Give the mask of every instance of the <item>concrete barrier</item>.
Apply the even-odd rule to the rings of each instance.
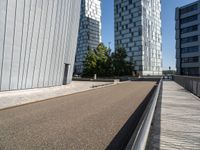
[[[153,91],[152,95],[149,98],[147,105],[146,103],[145,110],[143,107],[143,110],[137,110],[141,112],[142,112],[142,116],[138,117],[139,121],[139,122],[128,144],[125,150],[145,150],[148,138],[150,131],[151,126],[157,103],[158,100],[162,94],[162,79],[160,79],[157,83],[157,85]]]
[[[174,81],[185,88],[187,90],[191,92],[195,95],[199,97],[200,97],[200,77],[183,76],[175,75],[174,75],[173,78]]]
[[[114,83],[119,82],[119,79],[107,79],[99,78],[95,79],[89,78],[73,78],[73,81],[85,81],[98,82],[116,82]]]

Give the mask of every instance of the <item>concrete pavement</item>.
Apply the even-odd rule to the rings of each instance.
[[[14,108],[3,110],[0,111],[0,150],[8,149],[10,150],[37,149],[53,149],[66,150],[68,149],[73,150],[82,149],[101,150],[106,148],[144,99],[151,90],[155,84],[154,82],[127,82],[129,83],[120,84],[76,94],[56,98],[41,102],[26,105]],[[120,136],[123,140],[126,136],[126,135]]]
[[[158,102],[152,126],[147,150],[200,150],[200,99],[189,92],[179,85],[173,81],[163,81],[163,91],[162,98]]]
[[[71,84],[60,86],[44,88],[29,89],[25,90],[12,91],[0,92],[0,109],[16,106],[29,103],[35,102],[47,99],[62,96],[72,94],[89,90],[93,89],[94,86],[106,85],[110,84],[114,84],[115,83],[107,82],[97,82],[79,81],[73,81]]]

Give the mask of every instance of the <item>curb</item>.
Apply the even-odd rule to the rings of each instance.
[[[72,93],[64,95],[52,97],[46,99],[38,100],[32,102],[28,102],[23,104],[18,104],[11,106],[6,107],[4,108],[0,108],[0,111],[2,111],[10,109],[19,107],[32,104],[39,103],[50,100],[57,98],[62,98],[62,97],[74,95],[89,91],[95,90],[108,87],[113,86],[115,86],[119,84],[128,83],[126,82],[121,82],[116,83],[113,83],[97,87],[90,87],[90,89],[88,89]]]

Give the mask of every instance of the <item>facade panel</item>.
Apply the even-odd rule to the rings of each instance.
[[[70,83],[72,78],[73,68],[69,71],[66,77],[64,75],[65,64],[74,65],[76,48],[77,42],[80,13],[81,0],[0,0],[0,32],[4,34],[0,34],[0,91],[23,89],[54,86],[58,85],[62,85],[65,78],[67,79],[66,83]]]
[[[141,75],[162,75],[162,46],[161,23],[161,4],[160,0],[114,0],[115,18],[115,47],[124,47],[126,50],[128,55],[127,60],[130,61],[134,64],[134,71],[138,72]]]
[[[16,74],[18,75],[19,73],[19,67],[20,57],[21,41],[22,39],[17,37],[21,37],[22,36],[23,16],[24,5],[23,0],[18,0],[16,6],[16,18],[15,29],[14,33],[15,32],[13,44],[14,45],[13,50],[14,48],[12,59],[12,67],[10,79],[11,80],[10,82],[10,86],[11,90],[17,89],[18,85],[18,76],[16,76]]]
[[[176,28],[175,26],[176,32],[176,60],[177,74],[182,75],[199,76],[200,74],[200,64],[199,66],[200,60],[200,52],[199,47],[200,49],[200,42],[199,44],[200,38],[200,2],[199,0],[197,1],[179,8],[180,7],[176,8],[176,19],[175,17],[176,23]]]

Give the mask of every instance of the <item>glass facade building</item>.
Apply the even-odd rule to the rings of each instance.
[[[200,44],[200,25],[199,27],[200,19],[200,2],[199,0],[195,2],[179,8],[176,8],[176,18],[175,16],[176,24],[176,28],[175,26],[176,32],[176,60],[177,74],[181,75],[198,76],[200,75],[200,64],[199,60],[200,54],[199,48]]]
[[[93,49],[97,47],[97,46],[101,41],[101,0],[82,0],[81,9],[81,15],[80,19],[79,32],[77,48],[75,64],[74,72],[77,74],[81,74],[83,70],[83,63],[85,59],[87,53],[89,49]]]
[[[160,0],[114,0],[115,12],[115,48],[120,47],[124,47],[126,50],[128,55],[127,60],[133,62],[134,66],[133,70],[141,75],[162,75],[162,46],[161,23],[161,4]]]

